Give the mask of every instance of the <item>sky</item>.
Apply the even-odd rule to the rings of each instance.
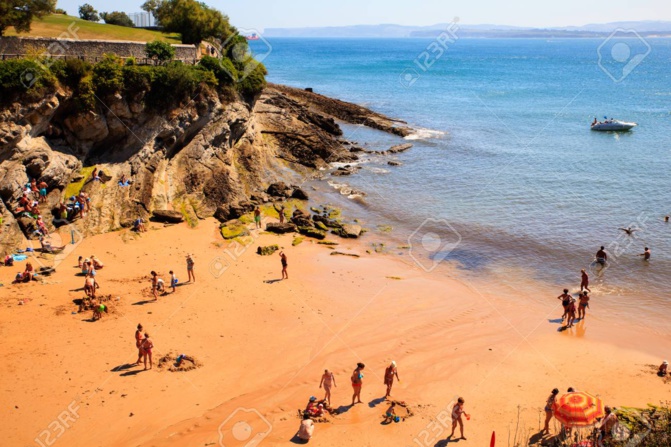
[[[227,14],[234,26],[252,29],[339,26],[365,24],[392,24],[424,26],[452,21],[457,16],[462,24],[488,24],[542,27],[579,25],[620,21],[659,20],[671,20],[671,2],[664,0],[485,0],[309,0],[231,0],[227,1],[205,0],[207,4]],[[118,10],[130,13],[139,11],[143,0],[115,0],[110,7],[110,0],[58,0],[58,7],[65,9],[71,15],[77,15],[78,6],[87,2],[100,11]]]

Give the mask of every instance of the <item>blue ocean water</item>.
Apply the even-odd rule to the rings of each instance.
[[[399,244],[410,239],[419,262],[429,271],[444,257],[458,261],[465,270],[505,273],[507,267],[527,269],[534,277],[557,284],[575,285],[581,268],[588,268],[603,293],[644,294],[654,300],[667,295],[671,279],[671,225],[663,222],[664,215],[671,214],[671,39],[616,39],[605,42],[600,39],[458,39],[439,49],[431,39],[274,39],[251,45],[269,53],[265,60],[271,82],[313,88],[316,92],[358,103],[402,120],[419,130],[412,140],[416,147],[393,158],[404,163],[399,167],[388,167],[386,157],[364,159],[361,172],[344,180],[351,187],[367,194],[363,199],[350,200],[353,215],[365,214],[369,225],[391,224]],[[399,138],[354,126],[344,126],[347,138],[377,150],[399,143]],[[603,115],[640,123],[631,133],[590,132],[590,121]],[[610,266],[603,271],[590,265],[600,244],[606,246],[611,255]],[[646,245],[652,249],[652,262],[644,263],[638,255]],[[632,239],[617,228],[631,226],[641,228]]]

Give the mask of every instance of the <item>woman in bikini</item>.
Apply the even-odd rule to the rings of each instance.
[[[324,387],[325,393],[324,401],[328,402],[330,406],[331,400],[331,390],[332,386],[336,386],[334,377],[333,373],[326,368],[322,376],[320,384],[320,388]]]
[[[580,319],[584,319],[586,314],[586,308],[588,307],[590,298],[587,291],[584,291],[579,297],[578,318]]]
[[[544,427],[543,432],[549,433],[549,424],[553,416],[553,406],[559,391],[556,387],[552,391],[546,402],[545,410],[546,418]]]
[[[287,267],[288,267],[287,259],[286,255],[282,252],[280,252],[281,261],[282,267],[282,279],[288,279]]]
[[[352,386],[354,391],[352,401],[352,407],[355,403],[355,398],[357,401],[357,403],[362,403],[360,396],[362,385],[362,380],[364,376],[362,371],[366,366],[362,363],[357,363],[357,368],[353,372],[351,378]]]
[[[137,329],[135,333],[136,347],[138,350],[138,358],[136,362],[135,361],[135,365],[139,365],[144,355],[142,347],[142,342],[144,338],[142,333],[143,327],[141,324],[138,324]]]
[[[191,281],[195,282],[194,265],[195,264],[193,259],[191,255],[189,253],[186,258],[187,266],[188,278],[188,282],[192,282]]]
[[[144,336],[145,337],[141,344],[144,358],[144,369],[147,370],[147,359],[149,359],[149,365],[150,365],[149,369],[152,369],[153,365],[152,356],[153,343],[148,333],[145,333]]]
[[[564,311],[563,315],[562,316],[562,320],[566,318],[568,313],[568,304],[569,306],[571,300],[571,296],[568,289],[564,289],[562,294],[556,298],[562,300],[562,304]]]
[[[458,423],[461,435],[460,439],[467,440],[464,436],[463,423],[462,415],[465,415],[469,420],[471,416],[466,413],[463,407],[465,402],[463,398],[459,397],[457,402],[454,406],[452,412],[452,432],[448,438],[448,439],[452,437],[457,426]]]

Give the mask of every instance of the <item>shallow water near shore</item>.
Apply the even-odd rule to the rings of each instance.
[[[334,191],[333,200],[348,208],[346,214],[359,217],[370,227],[392,225],[393,232],[374,236],[387,238],[399,246],[411,245],[420,267],[439,272],[442,260],[456,262],[465,273],[507,280],[511,275],[545,282],[560,288],[578,286],[581,267],[589,270],[595,296],[607,296],[613,312],[656,323],[664,333],[671,327],[663,316],[671,307],[668,291],[671,280],[671,225],[662,221],[671,211],[670,143],[671,119],[668,103],[671,92],[671,39],[647,39],[651,52],[622,82],[616,83],[600,68],[598,50],[602,39],[553,40],[533,39],[478,40],[458,39],[424,72],[413,62],[432,42],[427,39],[273,39],[271,55],[265,60],[271,82],[314,88],[316,92],[358,103],[403,120],[420,131],[406,139],[416,145],[409,151],[389,157],[365,156],[358,174],[329,180],[367,194],[353,200]],[[345,138],[370,149],[383,150],[404,140],[359,126],[344,125]],[[593,117],[606,115],[640,124],[631,133],[594,133],[588,128]],[[607,270],[590,265],[600,244],[606,246],[612,257]],[[646,264],[637,255],[648,245],[652,249],[652,261]],[[641,228],[631,238],[618,227]],[[400,167],[386,165],[390,159],[404,163]],[[640,50],[630,41],[632,52]]]

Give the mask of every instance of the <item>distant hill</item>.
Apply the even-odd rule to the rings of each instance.
[[[77,17],[55,14],[46,16],[41,20],[37,19],[32,22],[30,33],[17,34],[12,27],[6,30],[5,35],[10,36],[49,37],[53,38],[62,35],[72,36],[69,30],[74,30],[76,37],[82,39],[138,41],[143,42],[156,40],[156,39],[173,43],[181,43],[180,37],[176,34],[167,34],[157,31],[152,31],[139,28],[125,27],[92,22],[83,20]]]
[[[634,29],[640,34],[646,36],[658,36],[671,37],[671,22],[659,21],[637,21],[635,22],[619,22],[550,28],[535,28],[488,24],[474,25],[465,25],[459,24],[459,36],[466,38],[522,38],[526,37],[583,38],[607,36],[618,28],[625,29]],[[418,38],[435,37],[449,27],[449,23],[441,23],[430,26],[407,26],[390,24],[345,26],[335,27],[279,28],[267,28],[264,33],[265,37],[339,38]]]

